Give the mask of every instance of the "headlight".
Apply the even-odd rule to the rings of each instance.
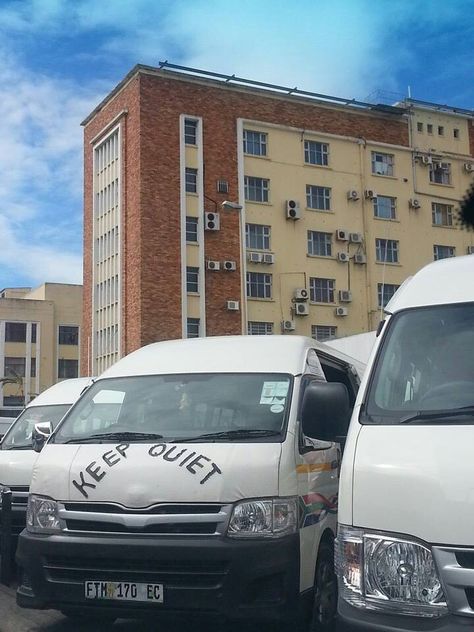
[[[404,615],[433,617],[447,614],[447,605],[430,549],[418,543],[402,539],[387,533],[372,533],[340,525],[338,530],[336,560],[340,596],[353,606],[375,610],[394,611]]]
[[[297,503],[295,498],[275,498],[271,499],[257,499],[239,503],[234,508],[227,532],[228,537],[244,538],[279,537],[296,532],[297,526]]]
[[[27,514],[27,530],[36,533],[55,533],[61,531],[60,520],[58,516],[58,503],[50,498],[30,494],[28,499]]]

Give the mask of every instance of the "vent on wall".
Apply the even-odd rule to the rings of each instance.
[[[229,191],[229,185],[228,181],[224,180],[217,180],[217,192],[220,193],[228,193]]]

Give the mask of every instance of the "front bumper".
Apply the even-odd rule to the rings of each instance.
[[[338,607],[338,614],[342,621],[353,629],[367,632],[371,631],[378,632],[468,632],[474,629],[474,618],[449,614],[445,616],[433,618],[419,617],[413,617],[402,615],[381,613],[353,607],[340,597]]]
[[[245,541],[219,537],[134,537],[58,535],[44,536],[29,533],[25,530],[20,536],[17,551],[17,561],[23,572],[23,579],[17,593],[17,605],[29,608],[52,608],[60,610],[83,609],[124,617],[150,613],[198,613],[241,619],[288,620],[298,616],[300,606],[299,583],[299,534],[275,540]],[[84,585],[86,580],[147,582],[164,584],[164,604],[85,599]]]

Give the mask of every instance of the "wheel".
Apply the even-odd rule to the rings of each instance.
[[[116,618],[115,616],[102,613],[96,613],[88,611],[62,609],[61,612],[62,614],[72,621],[76,623],[87,624],[99,624],[107,626],[111,625],[115,622]]]
[[[308,632],[332,632],[335,628],[335,618],[337,610],[337,580],[334,567],[334,549],[333,545],[327,542],[322,542],[320,546],[315,573],[312,614]]]

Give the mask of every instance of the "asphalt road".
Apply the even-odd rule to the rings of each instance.
[[[74,623],[56,611],[37,611],[18,608],[15,599],[15,590],[4,586],[0,584],[0,632],[104,632],[108,630],[115,632],[180,632],[189,627],[189,621],[182,620],[157,622],[150,620],[118,620],[111,626]],[[193,632],[222,632],[222,627],[217,624],[208,622],[197,623],[193,620],[192,625]],[[246,632],[272,632],[271,627],[241,625],[234,627],[236,631],[244,628]],[[349,632],[339,624],[336,632]],[[228,631],[228,626],[223,629]]]

